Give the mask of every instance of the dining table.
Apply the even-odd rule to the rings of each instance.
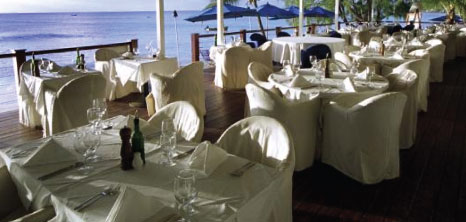
[[[50,104],[52,100],[46,100],[45,94],[49,91],[51,95],[56,95],[59,89],[64,85],[72,80],[80,77],[84,75],[101,75],[101,72],[94,70],[87,69],[83,70],[78,70],[69,66],[58,71],[49,71],[41,70],[40,76],[34,76],[26,72],[21,73],[21,79],[19,87],[18,96],[20,112],[20,123],[31,128],[47,125],[47,121],[46,116],[47,116],[46,103]]]
[[[362,65],[372,65],[376,64],[381,65],[385,65],[393,67],[397,66],[403,63],[417,59],[419,59],[415,56],[411,55],[407,54],[408,55],[402,55],[395,53],[387,53],[383,55],[381,55],[378,53],[367,52],[353,51],[355,52],[350,52],[348,55],[355,61]]]
[[[326,37],[316,36],[309,36],[295,37],[291,36],[289,37],[284,37],[274,38],[272,41],[272,55],[273,61],[282,63],[285,60],[289,60],[293,64],[299,64],[295,62],[301,61],[301,50],[304,50],[313,45],[322,44],[327,45],[330,49],[332,56],[336,52],[343,52],[346,43],[345,39],[339,38]]]
[[[176,166],[165,166],[159,162],[166,157],[158,142],[161,129],[153,128],[142,120],[141,125],[145,138],[146,163],[141,167],[131,170],[123,171],[120,167],[120,152],[121,142],[118,130],[125,126],[131,126],[134,116],[117,116],[107,120],[112,122],[113,128],[101,132],[100,146],[95,150],[101,159],[90,164],[95,170],[84,174],[73,166],[83,160],[78,148],[82,145],[77,138],[78,133],[86,130],[90,126],[84,126],[57,134],[51,137],[44,138],[0,150],[0,156],[4,161],[17,188],[21,201],[26,209],[39,209],[46,206],[53,206],[57,216],[50,221],[112,221],[120,215],[135,215],[131,221],[137,222],[144,215],[152,221],[175,221],[179,216],[176,206],[173,181],[180,170],[190,169],[189,161],[196,151],[189,155],[183,155],[194,149],[199,149],[199,144],[178,139],[175,151]],[[240,176],[231,174],[251,161],[231,154],[226,154],[225,159],[212,169],[210,175],[196,174],[196,183],[197,197],[193,202],[193,221],[272,221],[287,212],[291,212],[291,206],[285,205],[278,194],[291,179],[283,170],[256,163]],[[82,209],[75,208],[92,196],[103,195],[100,199]],[[115,193],[105,193],[109,187],[119,187]],[[64,168],[68,169],[57,174],[53,173]],[[211,144],[206,142],[201,144]]]

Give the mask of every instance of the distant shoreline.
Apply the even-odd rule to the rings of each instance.
[[[140,13],[138,12],[144,13],[151,12],[155,12],[155,10],[153,11],[85,11],[71,12],[73,11],[67,12],[10,12],[4,13],[0,12],[0,15],[15,14],[80,14],[99,13]],[[178,10],[177,11],[182,12],[186,12],[201,11],[199,10]],[[173,10],[166,10],[163,12],[173,12]]]

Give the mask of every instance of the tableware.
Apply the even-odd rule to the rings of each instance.
[[[87,149],[85,153],[87,154],[87,160],[90,161],[95,162],[99,160],[100,158],[96,153],[97,148],[100,146],[101,141],[101,137],[100,133],[96,131],[91,128],[89,128],[85,131],[83,139],[84,148],[85,146]]]
[[[78,130],[74,132],[73,139],[73,146],[75,151],[83,156],[83,162],[82,160],[83,165],[78,168],[78,171],[82,173],[82,174],[86,174],[90,173],[93,169],[93,167],[89,165],[88,164],[88,157],[90,154],[90,152],[86,152],[89,150],[88,149],[84,144],[84,140],[85,132],[80,130]]]
[[[317,65],[317,61],[318,61],[316,56],[311,55],[309,58],[309,60],[311,64],[313,69],[317,67],[314,67]]]
[[[42,176],[37,179],[41,181],[49,179],[55,176],[63,173],[76,168],[82,167],[85,164],[82,162],[77,162],[75,163],[62,168],[56,170],[52,172]]]
[[[233,176],[240,177],[248,170],[254,166],[255,166],[256,163],[252,162],[249,161],[249,162],[245,164],[239,168],[235,170],[230,173]]]
[[[173,152],[176,147],[176,134],[168,135],[170,134],[162,134],[160,137],[160,146],[166,157],[166,159],[161,161],[161,164],[165,166],[175,166],[176,164],[173,160]]]
[[[107,130],[105,129],[110,129],[113,127],[113,123],[112,122],[108,120],[107,115],[108,117],[106,98],[97,98],[93,99],[93,108],[96,108],[100,110],[99,115],[99,121],[100,121],[102,125],[102,129]]]
[[[195,150],[195,148],[191,148],[190,150],[183,152],[179,154],[175,157],[172,159],[174,159],[178,160],[186,157],[193,153]]]
[[[80,211],[86,208],[101,198],[105,196],[111,196],[117,194],[119,190],[119,186],[115,186],[113,187],[109,187],[107,188],[103,191],[95,195],[94,195],[80,204],[74,208],[74,210],[79,211]]]
[[[167,118],[162,121],[162,135],[165,135],[172,136],[176,134],[176,132],[173,121],[171,118]]]
[[[87,118],[89,123],[90,123],[94,130],[98,130],[99,124],[100,126],[99,119],[100,121],[101,110],[98,108],[91,107],[93,108],[87,108]]]
[[[174,180],[174,195],[177,202],[177,207],[179,214],[183,217],[183,221],[190,221],[191,216],[194,211],[192,207],[192,204],[197,196],[198,193],[195,187],[195,181],[196,183],[195,175],[193,171],[188,169],[185,169],[180,171]]]

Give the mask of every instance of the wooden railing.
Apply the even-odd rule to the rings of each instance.
[[[214,37],[217,35],[215,34],[206,34],[192,33],[191,36],[191,44],[192,60],[193,62],[198,61],[199,61],[200,57],[199,58],[200,52],[200,38],[205,38]],[[246,34],[249,33],[254,33],[261,32],[261,30],[244,30],[244,29],[237,32],[225,32],[224,34],[225,36],[234,35],[239,35],[243,42],[246,42]],[[295,34],[297,37],[298,33],[298,27],[296,26],[292,26],[288,27],[277,27],[268,29],[264,29],[264,31],[275,31],[276,34],[284,30],[295,30]],[[303,27],[307,27],[307,33],[315,34],[316,27],[319,26],[324,26],[333,25],[333,23],[328,23],[330,24],[316,24],[306,25]]]
[[[92,50],[96,49],[114,47],[123,46],[127,46],[129,51],[133,51],[133,49],[138,47],[138,39],[132,39],[131,41],[125,42],[109,44],[94,45],[88,46],[72,47],[46,50],[28,51],[25,49],[19,49],[11,50],[11,53],[4,54],[0,54],[0,59],[7,58],[13,58],[14,69],[15,75],[15,83],[19,86],[20,77],[19,79],[21,65],[26,61],[26,56],[31,56],[34,52],[34,55],[51,54],[56,53],[60,53],[76,51],[78,48],[80,51],[87,50]]]

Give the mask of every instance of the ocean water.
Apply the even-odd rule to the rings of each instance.
[[[122,42],[132,39],[138,39],[140,53],[146,53],[146,45],[152,41],[156,47],[156,31],[155,12],[93,12],[91,13],[34,13],[12,14],[0,14],[0,53],[7,53],[12,49],[20,49],[35,50],[50,49]],[[188,64],[191,60],[191,46],[190,37],[191,33],[206,34],[210,32],[204,31],[205,26],[216,27],[216,21],[211,21],[192,23],[183,19],[197,14],[197,11],[179,11],[177,19],[173,17],[172,12],[166,11],[165,17],[166,55],[172,57],[177,56],[176,50],[178,44],[180,56],[179,60],[182,65]],[[0,112],[11,109],[15,103],[15,92],[12,59],[0,59]],[[234,19],[225,19],[225,26],[228,26],[228,31],[238,31],[242,29],[258,29],[257,20],[254,16]],[[51,59],[62,65],[71,64],[75,56],[75,52],[63,53],[37,56]],[[277,26],[289,26],[286,20],[273,20],[267,21],[263,18],[263,23],[271,28]],[[200,42],[200,48],[208,49],[214,42],[214,38],[203,38]],[[89,67],[93,67],[93,51],[84,51]],[[424,13],[424,20],[443,14],[431,14]],[[274,38],[274,32],[270,32],[269,38]],[[175,39],[178,34],[178,43]],[[229,36],[226,41],[230,41]],[[175,21],[177,25],[175,30]]]

